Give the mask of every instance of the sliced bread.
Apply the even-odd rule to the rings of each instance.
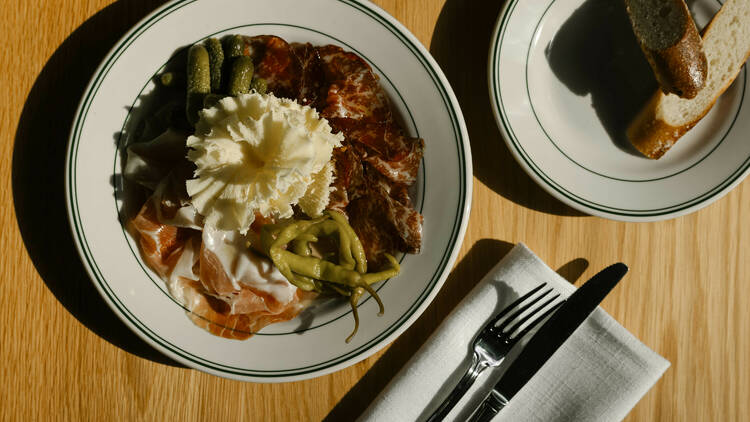
[[[631,123],[627,131],[627,135],[633,145],[648,158],[658,159],[682,136],[695,125],[710,109],[718,98],[734,80],[750,54],[750,0],[727,0],[705,30],[703,36],[703,47],[708,63],[708,74],[705,86],[693,99],[687,99],[657,91]]]
[[[666,93],[672,93],[684,98],[694,98],[706,83],[707,62],[703,50],[701,38],[684,0],[625,0],[626,6],[633,30],[662,90]]]

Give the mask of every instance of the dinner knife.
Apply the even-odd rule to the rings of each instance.
[[[475,422],[483,422],[490,421],[534,375],[541,367],[592,312],[628,271],[628,267],[622,263],[616,263],[599,272],[570,296],[563,304],[541,327],[529,341],[474,413],[470,421]]]

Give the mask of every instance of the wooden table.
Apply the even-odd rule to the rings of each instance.
[[[160,0],[30,0],[6,2],[0,10],[3,34],[0,40],[0,82],[5,100],[0,103],[0,167],[2,178],[0,217],[2,221],[0,319],[1,382],[0,415],[2,420],[199,420],[350,420],[365,408],[444,317],[495,262],[516,242],[523,242],[570,280],[584,280],[609,263],[621,260],[631,265],[631,273],[602,306],[641,340],[672,362],[671,368],[630,414],[629,421],[707,420],[750,421],[750,296],[747,283],[750,276],[750,225],[741,223],[750,215],[750,184],[746,181],[720,201],[692,215],[658,223],[638,224],[617,222],[581,215],[550,197],[529,179],[509,154],[493,121],[486,89],[485,65],[489,36],[502,0],[381,0],[375,1],[410,29],[439,61],[460,100],[472,141],[474,171],[473,210],[459,260],[440,294],[416,323],[388,348],[345,370],[309,381],[281,384],[250,384],[223,379],[176,365],[139,340],[108,309],[85,274],[68,231],[63,192],[63,157],[73,114],[88,79],[109,48],[134,23],[160,4]]]

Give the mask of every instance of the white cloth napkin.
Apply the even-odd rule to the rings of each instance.
[[[643,344],[603,310],[598,307],[591,316],[586,320],[496,417],[494,421],[616,421],[622,420],[669,366],[669,362]],[[576,288],[554,272],[523,244],[519,244],[499,262],[456,308],[380,394],[361,417],[360,421],[413,421],[426,419],[455,385],[469,366],[471,340],[490,318],[519,297],[544,281],[566,297]],[[500,367],[487,369],[445,420],[465,420],[482,400],[484,395],[499,378],[519,349],[517,347]]]

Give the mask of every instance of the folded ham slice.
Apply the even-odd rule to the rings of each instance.
[[[183,305],[192,321],[213,334],[230,339],[245,339],[269,324],[289,320],[295,317],[314,296],[309,293],[301,292],[292,285],[276,270],[268,259],[256,255],[248,249],[239,233],[203,231],[166,224],[160,220],[159,216],[175,215],[170,206],[173,202],[163,196],[165,189],[158,190],[148,199],[130,225],[133,233],[139,243],[143,259],[166,283],[172,296]]]

